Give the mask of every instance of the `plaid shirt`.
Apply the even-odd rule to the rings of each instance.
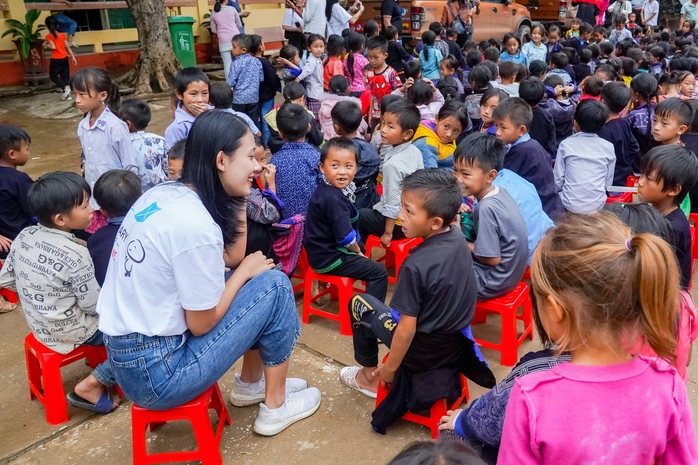
[[[257,59],[249,54],[243,54],[233,59],[229,71],[227,78],[227,82],[230,87],[234,89],[233,104],[253,104],[259,102],[259,83],[264,81],[264,76],[261,62]]]

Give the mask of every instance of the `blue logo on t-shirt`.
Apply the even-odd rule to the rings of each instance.
[[[157,206],[157,202],[154,202],[141,211],[135,214],[135,220],[138,222],[144,222],[147,218],[161,209]]]

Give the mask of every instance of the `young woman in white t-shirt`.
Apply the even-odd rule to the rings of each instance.
[[[250,179],[258,165],[254,155],[255,144],[251,132],[242,120],[226,112],[214,110],[204,113],[196,119],[188,135],[181,181],[162,184],[148,191],[134,204],[118,232],[98,306],[100,324],[116,379],[126,396],[138,405],[157,410],[172,408],[192,400],[223,376],[237,360],[244,355],[242,371],[236,375],[230,401],[238,407],[263,402],[253,430],[267,436],[276,434],[295,422],[313,414],[321,404],[318,388],[308,388],[304,380],[287,378],[289,359],[300,331],[291,282],[282,272],[272,270],[274,263],[259,252],[244,257],[246,242],[245,198],[250,192]],[[235,270],[225,277],[225,267]]]

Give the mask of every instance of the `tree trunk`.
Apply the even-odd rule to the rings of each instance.
[[[168,25],[168,20],[163,0],[125,0],[134,18],[138,33],[139,41],[139,56],[133,69],[116,80],[120,84],[134,87],[136,95],[152,94],[154,89],[165,91],[170,88],[176,74],[181,67],[174,53]]]

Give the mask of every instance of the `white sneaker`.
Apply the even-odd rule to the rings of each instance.
[[[70,98],[71,90],[69,86],[66,86],[62,95],[62,99],[65,100],[72,100],[71,96]]]
[[[242,407],[262,403],[265,399],[265,379],[264,374],[258,382],[254,383],[246,383],[241,381],[239,373],[235,373],[235,381],[234,386],[231,392],[230,399],[232,404],[237,407]],[[307,381],[297,378],[286,378],[286,388],[287,394],[298,392],[307,388]]]
[[[276,409],[268,409],[264,403],[260,404],[260,412],[254,424],[254,431],[259,434],[265,436],[272,436],[277,434],[296,422],[309,417],[317,411],[321,403],[321,393],[316,387],[311,387],[295,393],[287,393],[284,405]]]

